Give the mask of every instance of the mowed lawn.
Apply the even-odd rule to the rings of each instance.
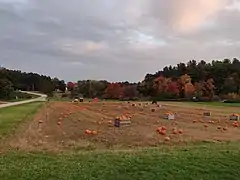
[[[79,180],[100,180],[98,179],[108,180],[171,180],[238,180],[240,176],[239,166],[240,164],[240,143],[236,143],[210,143],[180,146],[165,146],[154,149],[150,149],[135,151],[116,152],[110,151],[80,151],[76,153],[55,154],[31,152],[31,153],[12,151],[4,152],[0,154],[0,180]],[[3,129],[5,133],[9,133],[26,117],[33,115],[42,104],[33,103],[26,105],[4,109],[0,110],[1,115],[6,120],[0,123],[0,131]]]
[[[192,102],[189,104],[200,105],[204,105],[215,106],[230,107],[240,107],[240,103],[231,103],[217,102]]]

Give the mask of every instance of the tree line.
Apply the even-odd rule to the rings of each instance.
[[[38,91],[48,95],[51,96],[54,90],[55,89],[59,89],[63,91],[65,91],[66,85],[64,81],[63,80],[59,80],[56,78],[52,79],[51,77],[37,74],[38,73],[27,73],[16,70],[11,70],[4,68],[0,68],[0,99],[6,100],[10,99],[15,98],[15,92],[16,90],[29,91]]]
[[[109,82],[105,80],[81,80],[77,82],[70,82],[66,83],[62,80],[32,73],[24,73],[17,71],[2,69],[0,72],[0,92],[1,96],[8,96],[9,92],[19,89],[24,90],[33,90],[42,92],[51,95],[53,91],[59,91],[64,93],[63,96],[68,96],[69,93],[72,98],[81,95],[84,97],[92,98],[96,97],[100,98],[113,99],[134,100],[141,99],[172,100],[188,100],[192,99],[205,101],[224,99],[240,99],[240,61],[235,58],[233,60],[225,59],[221,61],[217,60],[213,60],[212,62],[208,63],[203,60],[200,61],[192,60],[186,63],[180,63],[175,66],[166,66],[161,70],[153,74],[146,74],[146,75],[143,81],[135,83],[123,82]],[[67,86],[68,92],[64,92]]]

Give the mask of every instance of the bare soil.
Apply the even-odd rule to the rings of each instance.
[[[144,103],[138,102],[134,104],[137,106],[132,106],[133,102],[114,102],[80,103],[77,104],[65,102],[51,102],[38,113],[33,120],[24,124],[10,137],[4,143],[3,147],[18,149],[26,151],[42,151],[42,150],[54,152],[58,151],[77,150],[112,149],[132,149],[144,147],[156,147],[165,144],[173,145],[188,142],[196,142],[209,141],[213,142],[226,141],[235,141],[240,140],[240,128],[234,127],[229,119],[230,114],[237,113],[238,108],[226,107],[216,107],[190,106],[183,103],[174,103],[162,104],[162,107],[158,107],[149,103]],[[131,126],[114,127],[114,117],[123,115],[131,115]],[[163,118],[165,113],[170,111],[175,113],[175,120],[167,120]],[[167,135],[161,135],[155,131],[160,126],[166,126],[167,130]],[[97,131],[97,135],[84,134],[86,129]],[[181,134],[173,134],[173,128],[181,129],[184,132]],[[211,112],[211,117],[204,117],[202,113],[207,111]],[[166,143],[166,136],[171,139]],[[225,126],[228,130],[222,130]],[[155,112],[150,111],[154,108]],[[62,122],[59,125],[58,121]]]

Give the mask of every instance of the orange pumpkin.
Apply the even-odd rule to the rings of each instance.
[[[234,121],[233,124],[234,127],[239,127],[239,125],[238,121]]]
[[[93,131],[91,132],[93,135],[97,135],[99,133],[97,131]]]
[[[85,129],[85,134],[89,134],[88,135],[92,133],[92,131],[87,129],[86,131]]]
[[[166,135],[166,130],[163,130],[161,131],[160,132],[161,135]]]

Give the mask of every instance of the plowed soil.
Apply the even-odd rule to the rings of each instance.
[[[174,145],[188,142],[209,141],[219,142],[220,141],[233,141],[240,140],[240,128],[234,127],[229,119],[229,115],[233,113],[237,113],[238,108],[218,107],[210,107],[193,106],[183,103],[164,103],[160,106],[144,103],[135,103],[134,107],[132,102],[114,102],[80,103],[77,104],[64,102],[51,102],[39,112],[33,120],[22,125],[15,133],[15,134],[7,139],[3,147],[5,147],[29,151],[43,150],[56,152],[57,151],[107,149],[132,149],[144,147],[156,147],[165,144]],[[124,115],[132,116],[130,126],[114,127],[114,117]],[[175,113],[175,120],[167,120],[163,118],[165,113],[169,111]],[[165,135],[157,134],[156,129],[161,126],[166,126],[167,130]],[[179,129],[183,130],[182,134],[173,134],[173,128]],[[85,134],[86,129],[97,131],[98,134]],[[202,113],[207,111],[211,112],[211,117],[204,117]],[[166,142],[166,137],[170,137],[170,140]],[[155,108],[155,113],[150,110]]]

